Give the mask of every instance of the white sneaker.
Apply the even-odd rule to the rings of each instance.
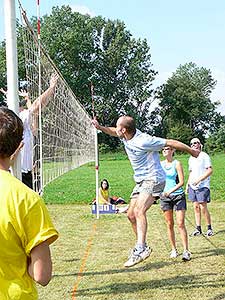
[[[121,207],[117,209],[117,213],[127,213],[129,206],[124,206],[126,207]]]
[[[144,250],[139,254],[141,256],[142,260],[144,260],[149,257],[152,251],[152,249],[148,246],[146,246]]]
[[[191,237],[196,236],[200,236],[202,233],[197,229],[195,229],[190,235]]]
[[[186,249],[183,253],[182,258],[183,261],[190,261],[191,259],[191,253],[187,250]]]
[[[146,246],[144,250],[142,252],[138,253],[136,249],[134,248],[131,253],[129,257],[127,262],[125,262],[124,267],[130,267],[135,265],[144,260],[148,257],[149,257],[151,252],[151,248],[147,246]]]
[[[173,249],[170,253],[170,258],[177,258],[179,254],[178,253],[176,249]]]
[[[214,233],[212,229],[211,229],[207,230],[207,231],[205,235],[209,237],[214,235]]]

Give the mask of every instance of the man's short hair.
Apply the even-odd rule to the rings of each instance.
[[[20,101],[19,99],[19,107],[23,107],[26,108],[27,106],[27,101],[25,99],[21,99]]]
[[[18,147],[21,141],[22,141],[23,133],[23,124],[21,119],[11,110],[5,107],[0,107],[0,157],[3,158],[10,157],[15,151]]]
[[[135,133],[136,131],[136,125],[135,121],[132,117],[128,116],[124,116],[122,117],[123,119],[123,125],[125,129],[126,127],[127,132],[130,134]]]

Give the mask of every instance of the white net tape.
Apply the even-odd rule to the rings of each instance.
[[[39,113],[33,114],[33,133],[34,137],[33,160],[33,180],[34,188],[37,192],[41,192],[42,188],[52,180],[70,170],[78,167],[84,164],[94,160],[95,151],[94,138],[95,132],[88,115],[64,80],[51,60],[42,48],[39,55],[37,39],[28,26],[24,26],[24,44],[27,86],[31,101],[33,102],[49,88],[49,84],[52,74],[58,73],[59,77],[53,94],[48,99],[48,104],[41,108],[41,125],[40,122]],[[41,65],[41,89],[39,83],[39,56]]]

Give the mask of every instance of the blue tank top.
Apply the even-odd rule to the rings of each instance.
[[[175,185],[176,187],[178,180],[179,182],[178,175],[176,169],[177,160],[175,160],[169,165],[170,166],[166,165],[166,161],[165,160],[161,162],[162,167],[166,174],[166,184],[164,190],[164,192],[166,192],[173,188]],[[183,192],[183,188],[181,187],[174,192],[170,194],[172,195],[176,195],[184,193]]]

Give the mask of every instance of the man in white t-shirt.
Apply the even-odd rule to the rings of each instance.
[[[199,150],[192,149],[188,146],[176,140],[168,140],[152,136],[142,132],[136,128],[135,122],[133,118],[129,116],[122,116],[117,120],[116,127],[105,127],[100,125],[96,119],[92,120],[93,125],[98,129],[107,134],[120,138],[123,143],[134,172],[134,179],[136,184],[131,195],[131,199],[127,213],[128,218],[131,224],[137,240],[136,244],[130,256],[123,266],[130,267],[146,259],[150,255],[151,251],[150,247],[146,245],[147,222],[146,212],[150,208],[154,201],[163,191],[165,184],[165,174],[161,166],[158,152],[165,146],[169,146],[188,153],[197,157],[199,153]]]
[[[48,103],[55,91],[55,88],[59,77],[57,73],[53,73],[50,79],[49,88],[44,92],[36,99],[32,103],[29,97],[27,92],[24,90],[19,91],[19,95],[23,98],[19,102],[19,116],[23,123],[24,130],[23,133],[23,138],[22,145],[20,149],[21,155],[21,162],[22,182],[26,185],[32,189],[33,187],[32,171],[33,167],[33,138],[37,130],[36,125],[39,112],[39,107],[44,108]],[[0,90],[6,97],[7,91],[1,88]]]
[[[211,218],[208,209],[207,205],[210,201],[210,176],[212,173],[212,166],[210,158],[208,154],[202,151],[202,144],[198,138],[193,138],[190,143],[191,147],[194,149],[201,151],[198,157],[190,157],[188,162],[189,166],[189,171],[188,186],[187,191],[188,189],[188,196],[189,200],[193,202],[194,208],[195,218],[196,224],[196,228],[190,236],[197,236],[202,234],[201,223],[201,214],[203,214],[207,223],[208,228],[206,234],[208,236],[212,236],[213,232],[211,224]]]
[[[21,150],[21,164],[22,178],[22,182],[32,189],[33,187],[32,173],[33,165],[33,134],[38,128],[32,128],[32,122],[38,118],[40,104],[42,108],[47,105],[51,97],[54,93],[58,78],[58,75],[55,73],[51,76],[49,88],[39,97],[32,103],[31,102],[28,96],[28,93],[19,93],[24,97],[19,103],[19,116],[23,122],[24,129],[23,134],[23,146]]]

